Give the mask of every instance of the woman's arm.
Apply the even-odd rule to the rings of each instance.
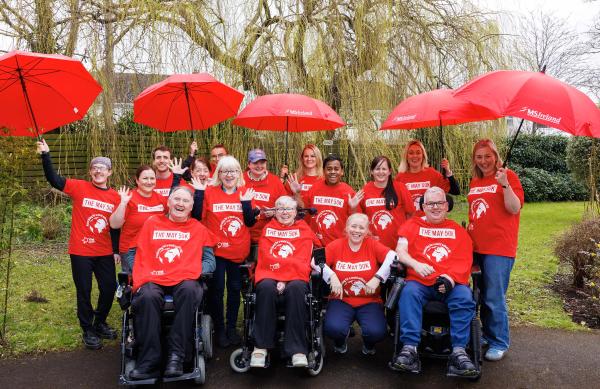
[[[202,258],[202,272],[203,274],[210,273],[214,272],[216,268],[216,260],[214,254],[213,248],[211,247],[205,246],[203,247]]]
[[[125,215],[128,204],[132,197],[130,189],[123,186],[118,191],[120,198],[120,202],[118,206],[110,217],[109,219],[110,227],[114,229],[119,229],[123,226],[125,219]]]
[[[248,188],[244,193],[240,193],[240,200],[242,207],[243,216],[244,224],[248,227],[252,227],[256,222],[256,215],[252,206],[252,200],[254,197],[255,192],[253,188]]]
[[[63,191],[66,184],[66,178],[58,175],[54,168],[51,160],[49,147],[44,139],[40,139],[42,140],[37,142],[37,151],[41,156],[44,173],[47,180],[51,186],[61,191]]]
[[[495,177],[498,183],[502,186],[503,190],[504,208],[505,206],[506,211],[514,215],[518,214],[521,208],[521,203],[518,197],[513,190],[508,180],[507,172],[506,168],[499,168],[497,172]]]
[[[194,193],[194,202],[191,214],[191,216],[197,220],[201,221],[202,219],[203,207],[203,202],[204,198],[205,190],[195,190]]]

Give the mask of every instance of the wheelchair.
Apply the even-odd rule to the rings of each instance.
[[[448,359],[452,351],[450,332],[450,319],[446,303],[439,301],[429,301],[423,308],[423,315],[421,335],[421,341],[418,347],[419,355],[426,358],[441,359]],[[400,294],[405,282],[405,270],[397,260],[392,265],[392,271],[386,283],[388,292],[385,306],[386,312],[391,318],[388,323],[392,322],[394,326],[392,330],[394,341],[394,353],[392,359],[388,364],[389,368],[395,371],[401,371],[394,366],[394,361],[400,352],[402,345],[399,339],[400,325],[400,314],[397,306]],[[472,290],[475,303],[475,314],[470,324],[470,338],[466,351],[478,372],[475,376],[463,377],[475,382],[481,378],[483,357],[481,340],[482,332],[482,327],[479,315],[480,309],[480,297],[481,271],[479,265],[473,264],[471,270]],[[420,370],[412,373],[418,374]]]
[[[204,383],[206,379],[206,361],[213,357],[213,327],[212,318],[205,313],[205,300],[204,296],[195,314],[193,348],[192,355],[187,355],[184,365],[184,374],[176,377],[151,378],[142,380],[134,380],[129,377],[129,373],[135,368],[137,351],[134,327],[135,314],[131,306],[132,295],[132,279],[129,273],[120,272],[118,276],[119,286],[117,292],[117,298],[123,310],[121,340],[120,344],[121,358],[121,365],[118,383],[125,386],[152,385],[160,381],[167,382],[190,380],[199,385]],[[175,314],[173,296],[165,293],[164,300],[164,305],[162,309],[162,335],[167,334]],[[205,296],[207,288],[206,282],[213,275],[209,273],[201,276],[199,280],[203,288]],[[165,349],[162,356],[166,355]]]
[[[309,282],[309,290],[305,297],[305,302],[309,313],[306,325],[306,334],[308,341],[309,351],[307,356],[308,364],[306,371],[311,376],[316,376],[322,371],[325,355],[325,346],[323,334],[323,322],[324,310],[322,269],[325,262],[325,248],[313,249],[313,257],[320,270],[312,270]],[[256,300],[256,294],[253,279],[253,270],[257,255],[257,246],[253,246],[247,261],[241,265],[242,277],[243,322],[242,347],[233,351],[230,357],[230,366],[235,372],[244,373],[250,371],[250,364],[251,354],[254,348],[253,334],[255,321],[254,316]],[[278,300],[277,315],[277,325],[276,336],[278,347],[283,357],[284,322],[285,318],[282,304]],[[271,352],[268,354],[265,369],[270,365]],[[291,363],[288,359],[287,366],[292,367]]]

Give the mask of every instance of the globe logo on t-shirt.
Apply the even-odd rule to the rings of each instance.
[[[479,219],[484,216],[489,208],[489,206],[487,202],[483,199],[479,198],[474,200],[471,204],[470,208],[470,212],[473,217],[475,220]]]
[[[237,236],[239,232],[243,225],[242,221],[238,217],[232,216],[228,216],[221,221],[220,225],[220,229],[226,237],[233,237]]]
[[[448,246],[442,243],[433,243],[428,245],[427,245],[423,251],[423,253],[429,260],[429,261],[438,263],[448,258],[451,251]]]
[[[322,229],[328,229],[335,225],[336,224],[338,219],[337,215],[333,212],[328,210],[325,210],[320,212],[317,216],[317,222],[321,230]]]
[[[270,253],[272,257],[286,259],[294,254],[295,248],[292,244],[286,241],[277,241],[271,246]]]
[[[342,282],[342,286],[344,291],[344,295],[349,296],[358,296],[366,294],[366,285],[365,280],[361,277],[349,277]]]
[[[158,249],[156,253],[156,257],[160,262],[162,264],[169,263],[173,263],[178,258],[180,258],[183,251],[181,247],[173,244],[167,244],[162,246]]]
[[[373,216],[371,220],[372,225],[378,230],[382,231],[384,230],[392,223],[393,219],[390,213],[386,211],[380,210],[382,211],[377,211]]]
[[[96,234],[100,234],[107,229],[108,225],[108,221],[104,215],[100,214],[93,214],[86,220],[86,225],[92,233]]]

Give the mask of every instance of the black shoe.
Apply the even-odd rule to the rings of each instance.
[[[136,368],[129,372],[129,378],[133,380],[144,380],[154,378],[158,378],[160,373],[156,370],[152,370],[140,369]]]
[[[107,324],[104,322],[100,323],[98,323],[94,325],[94,330],[98,337],[102,338],[103,339],[116,339],[117,337],[117,331],[113,329]]]
[[[102,341],[94,331],[90,329],[84,331],[82,336],[82,340],[86,348],[93,350],[101,349],[102,345]]]
[[[228,328],[226,334],[230,344],[234,346],[237,346],[241,344],[242,340],[241,336],[238,334],[235,328]]]
[[[221,348],[227,348],[231,344],[229,339],[228,339],[227,335],[224,330],[221,330],[216,332],[216,341],[217,345]]]
[[[468,377],[473,377],[479,374],[475,366],[467,354],[465,350],[460,350],[449,355],[447,375],[449,376]]]
[[[168,359],[164,373],[164,377],[175,377],[183,375],[183,358],[175,354],[171,354]]]
[[[417,351],[413,347],[404,346],[392,364],[392,368],[396,370],[413,373],[420,373],[421,367],[419,357]]]

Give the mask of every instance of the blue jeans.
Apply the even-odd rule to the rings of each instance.
[[[333,339],[337,347],[343,345],[349,332],[350,327],[355,320],[360,324],[364,344],[368,349],[372,349],[376,343],[381,341],[386,337],[387,331],[387,326],[382,305],[378,303],[370,303],[357,307],[353,307],[349,304],[337,299],[330,299],[328,305],[324,320],[324,334]]]
[[[225,330],[224,309],[225,273],[227,275],[227,294],[226,325],[227,329],[236,329],[238,313],[240,304],[241,280],[241,274],[239,264],[221,257],[216,257],[216,267],[213,275],[211,288],[209,288],[208,301],[216,332]]]
[[[122,272],[125,272],[131,274],[133,269],[134,261],[136,253],[136,248],[134,247],[135,248],[131,248],[125,252],[121,253],[120,254],[121,258],[121,262]]]
[[[481,311],[481,317],[483,329],[483,336],[488,341],[491,348],[503,350],[508,350],[510,343],[510,335],[507,306],[506,301],[506,295],[509,284],[510,274],[514,264],[514,258],[494,255],[474,253],[474,262],[479,263],[482,271],[482,277],[481,294],[482,298]]]
[[[443,301],[447,306],[450,319],[450,330],[451,342],[453,347],[466,347],[470,337],[470,325],[475,313],[475,303],[472,297],[472,290],[466,285],[457,284],[446,297],[441,297],[435,290],[433,286],[426,286],[416,281],[411,280],[406,283],[401,293],[399,301],[400,323],[400,341],[405,345],[418,346],[421,339],[423,308],[428,301],[433,300]]]

